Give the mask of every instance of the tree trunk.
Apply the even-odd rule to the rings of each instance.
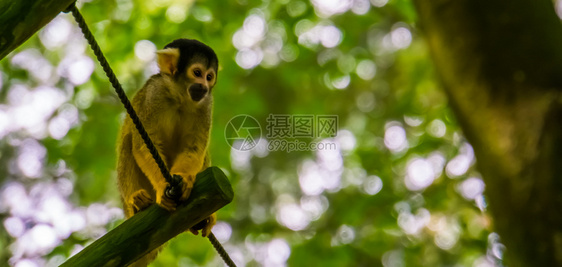
[[[415,0],[420,24],[431,52],[439,76],[466,137],[473,146],[481,173],[487,186],[486,192],[494,222],[494,228],[500,235],[507,248],[506,261],[509,266],[562,266],[562,96],[562,27],[551,0],[524,1],[520,0],[505,1],[495,0]]]

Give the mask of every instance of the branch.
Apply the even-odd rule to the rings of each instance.
[[[0,60],[19,46],[71,4],[75,0],[0,0]]]
[[[132,217],[66,261],[62,266],[125,266],[140,258],[147,253],[160,246],[177,235],[184,232],[216,211],[231,202],[233,198],[233,192],[230,184],[224,173],[218,167],[211,167],[198,174],[189,199],[184,203],[178,206],[176,212],[169,212],[157,205],[153,205]]]

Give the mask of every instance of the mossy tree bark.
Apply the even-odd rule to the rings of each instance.
[[[478,167],[486,183],[486,194],[494,221],[494,228],[500,235],[507,248],[506,261],[509,266],[562,266],[562,31],[561,23],[550,0],[525,1],[521,0],[504,1],[496,0],[415,0],[420,24],[431,52],[439,76],[462,128],[475,151]]]
[[[0,0],[0,60],[19,46],[71,4],[75,0]]]

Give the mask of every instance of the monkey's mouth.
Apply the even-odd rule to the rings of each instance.
[[[189,89],[189,93],[192,100],[196,102],[200,101],[207,93],[209,91],[201,84],[193,84]]]

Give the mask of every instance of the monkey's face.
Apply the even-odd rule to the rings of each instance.
[[[213,49],[196,40],[188,39],[178,39],[165,46],[163,50],[157,51],[158,66],[162,75],[171,79],[174,84],[174,88],[177,88],[176,92],[181,91],[181,95],[186,97],[186,100],[195,102],[195,107],[212,103],[211,92],[217,80],[218,59]]]
[[[194,63],[187,68],[188,88],[188,92],[190,97],[193,101],[198,102],[204,98],[210,95],[211,91],[214,86],[216,82],[216,70],[213,68],[207,68],[204,64],[198,63]]]

